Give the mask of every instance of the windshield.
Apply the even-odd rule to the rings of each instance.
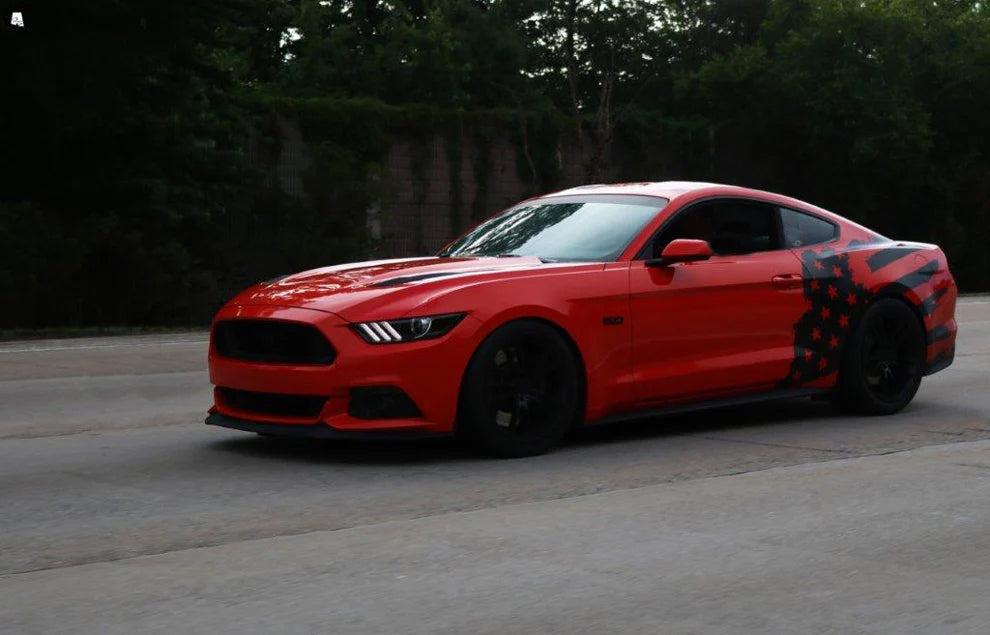
[[[632,196],[584,195],[555,197],[526,202],[510,209],[488,220],[458,239],[438,255],[445,256],[536,256],[546,261],[614,261],[642,229],[669,202],[661,197]]]

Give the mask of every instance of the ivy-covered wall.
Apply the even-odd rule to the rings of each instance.
[[[257,144],[272,149],[271,153],[256,153],[271,185],[299,206],[309,207],[329,220],[346,215],[352,221],[344,224],[357,242],[347,258],[411,256],[435,252],[454,237],[488,215],[529,196],[584,183],[582,158],[573,137],[571,121],[556,112],[482,111],[443,110],[422,106],[395,107],[368,100],[308,99],[265,102],[259,112],[265,134]],[[702,135],[690,122],[675,124],[640,112],[623,120],[606,165],[606,180],[657,180],[667,178],[696,178],[707,150],[691,145]],[[347,191],[347,195],[333,199],[341,207],[328,208],[329,197],[318,193]],[[340,262],[344,254],[327,252],[318,264]]]

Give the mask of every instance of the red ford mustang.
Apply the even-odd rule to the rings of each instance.
[[[832,213],[788,197],[743,188],[702,183],[668,182],[580,187],[524,201],[482,223],[433,256],[323,267],[261,283],[237,295],[218,312],[212,327],[209,366],[216,399],[206,423],[271,435],[324,437],[457,432],[488,453],[519,457],[547,451],[576,426],[746,401],[830,393],[854,412],[884,414],[899,411],[912,400],[923,376],[947,367],[954,360],[956,287],[943,252],[935,245],[893,241]]]

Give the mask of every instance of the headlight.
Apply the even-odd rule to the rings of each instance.
[[[437,338],[449,332],[466,314],[459,313],[367,322],[354,324],[353,328],[368,343],[381,344],[423,340]]]

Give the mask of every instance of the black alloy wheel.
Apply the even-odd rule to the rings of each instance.
[[[495,331],[479,346],[468,367],[459,405],[458,431],[477,448],[489,454],[505,457],[529,456],[545,452],[562,441],[581,414],[578,365],[570,346],[552,326],[537,320],[520,320],[504,325]]]
[[[883,298],[872,304],[866,311],[847,345],[840,381],[840,390],[844,403],[853,410],[866,414],[891,414],[904,408],[913,398],[918,389],[923,374],[925,355],[925,339],[922,327],[912,310],[902,301],[892,298]]]

